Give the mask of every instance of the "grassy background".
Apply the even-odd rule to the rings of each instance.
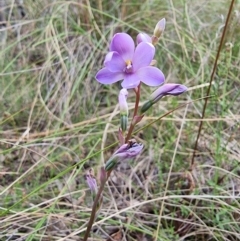
[[[189,169],[202,112],[205,97],[230,2],[221,0],[201,1],[186,0],[140,1],[94,1],[26,0],[22,2],[7,0],[1,6],[0,57],[0,204],[0,240],[81,240],[90,214],[91,202],[90,192],[84,181],[85,171],[92,167],[97,174],[98,169],[116,149],[116,145],[101,151],[116,142],[119,125],[119,114],[117,106],[117,98],[120,87],[119,83],[109,86],[102,86],[93,78],[102,65],[111,37],[117,32],[128,32],[134,39],[139,31],[151,34],[157,22],[165,16],[167,23],[163,37],[157,46],[156,58],[158,67],[165,73],[166,81],[184,84],[190,88],[183,96],[165,98],[150,110],[138,127],[142,127],[182,104],[187,104],[137,133],[134,138],[145,145],[144,151],[139,158],[115,169],[104,192],[104,203],[94,226],[91,240],[170,240],[240,240],[239,168],[240,152],[239,135],[240,104],[239,77],[240,2],[236,0],[221,53],[206,112],[193,168]],[[148,98],[153,89],[143,86],[141,96],[141,104]],[[130,107],[134,105],[134,92],[128,98]]]

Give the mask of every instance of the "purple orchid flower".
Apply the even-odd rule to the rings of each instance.
[[[143,145],[138,143],[134,140],[131,140],[127,143],[122,145],[113,155],[113,156],[118,157],[118,160],[123,161],[121,160],[125,160],[136,157],[138,155],[139,155],[143,148]]]
[[[106,56],[104,63],[104,68],[99,71],[96,75],[97,81],[103,84],[111,84],[121,80],[123,80],[122,84],[121,82],[122,87],[128,89],[135,88],[142,82],[150,86],[157,86],[162,84],[165,79],[164,75],[161,70],[153,66],[149,66],[154,57],[155,51],[155,47],[151,43],[145,42],[141,42],[135,49],[135,45],[133,39],[128,34],[124,33],[116,33],[113,38],[110,45],[110,52]]]
[[[152,93],[148,101],[145,103],[144,104],[141,109],[141,113],[143,113],[149,109],[150,107],[158,101],[164,96],[170,95],[177,96],[187,91],[187,87],[183,85],[179,84],[169,83],[170,84],[165,84],[161,86],[156,90]]]
[[[150,99],[152,101],[155,103],[164,96],[168,95],[172,95],[176,96],[181,94],[187,91],[187,87],[183,85],[179,84],[169,83],[170,84],[165,84],[160,87],[151,94]]]
[[[129,142],[125,144],[122,145],[105,164],[105,170],[107,171],[111,171],[119,162],[133,158],[140,154],[143,148],[143,145],[138,143],[133,139],[134,140],[129,140]]]

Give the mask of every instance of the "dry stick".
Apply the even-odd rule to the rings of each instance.
[[[210,79],[209,86],[207,90],[207,95],[206,93],[207,98],[205,100],[201,118],[200,124],[198,130],[197,138],[195,144],[193,152],[193,157],[192,155],[190,170],[192,170],[193,169],[194,161],[196,154],[198,145],[198,141],[200,136],[203,123],[203,121],[202,121],[204,118],[209,96],[213,80],[216,70],[220,54],[226,33],[226,32],[228,25],[235,0],[232,0],[230,5],[227,17],[223,31],[218,49],[214,64]]]

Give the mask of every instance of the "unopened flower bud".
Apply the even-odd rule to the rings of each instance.
[[[152,40],[150,36],[145,33],[139,33],[137,36],[137,44],[142,43],[140,42],[145,42],[152,43]]]
[[[98,188],[96,179],[93,174],[93,170],[91,169],[90,169],[85,176],[85,177],[87,184],[89,187],[92,194],[93,199],[93,201],[98,191]]]
[[[119,97],[119,98],[120,114],[124,115],[128,115],[128,108],[127,99],[128,93],[127,89],[124,88],[120,90]]]
[[[164,17],[163,19],[160,20],[157,24],[154,30],[154,34],[153,35],[157,38],[159,39],[165,28],[166,21]]]
[[[105,169],[106,171],[110,171],[120,162],[124,160],[128,160],[129,159],[134,158],[138,155],[139,155],[143,148],[143,145],[138,143],[134,141],[136,140],[130,140],[129,142],[121,146],[106,163],[105,165]]]
[[[120,118],[120,126],[122,131],[125,132],[127,129],[128,121],[128,117],[125,115],[121,115]]]
[[[153,101],[149,100],[146,102],[145,102],[141,108],[140,112],[143,114],[145,112],[150,108],[151,108],[154,103]]]
[[[118,99],[119,98],[120,113],[121,117],[120,118],[120,126],[122,130],[122,131],[126,131],[127,130],[128,120],[128,110],[127,97],[128,93],[127,89],[124,89],[124,88],[120,91]]]
[[[165,84],[160,87],[151,94],[150,99],[154,103],[155,103],[164,96],[168,95],[172,95],[177,96],[187,91],[187,87],[183,85],[179,84],[169,83],[170,84]]]
[[[179,84],[175,84],[171,83],[169,84],[165,84],[160,87],[152,93],[148,101],[145,103],[144,104],[141,109],[141,113],[143,113],[148,110],[151,106],[161,99],[163,96],[170,95],[176,96],[181,94],[187,91],[187,87],[183,85]]]

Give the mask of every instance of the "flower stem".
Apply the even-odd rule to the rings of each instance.
[[[93,224],[94,222],[97,210],[97,207],[103,191],[105,184],[107,181],[111,173],[111,170],[107,172],[107,176],[105,181],[103,183],[102,181],[98,191],[93,204],[91,213],[90,217],[85,234],[83,240],[83,241],[87,241],[88,238]],[[125,141],[126,144],[130,138],[136,124],[136,123],[134,120],[134,118],[137,114],[139,105],[140,97],[140,88],[141,82],[138,87],[135,90],[136,96],[134,112],[130,127],[126,138]]]
[[[135,107],[134,111],[133,118],[137,115],[138,108],[140,99],[140,92],[141,82],[138,87],[136,88],[138,89],[135,89],[136,96]]]
[[[97,211],[97,207],[103,190],[106,182],[108,180],[106,179],[103,183],[102,181],[98,191],[93,204],[90,218],[88,224],[87,229],[84,236],[83,241],[87,241],[89,235],[93,224],[95,219],[95,216]],[[107,179],[109,176],[108,174]]]
[[[135,105],[134,112],[130,127],[128,131],[127,138],[126,136],[125,143],[127,143],[130,138],[136,124],[134,121],[134,118],[137,114],[139,105],[140,97],[140,92],[141,82],[138,87],[135,90],[136,96]]]

